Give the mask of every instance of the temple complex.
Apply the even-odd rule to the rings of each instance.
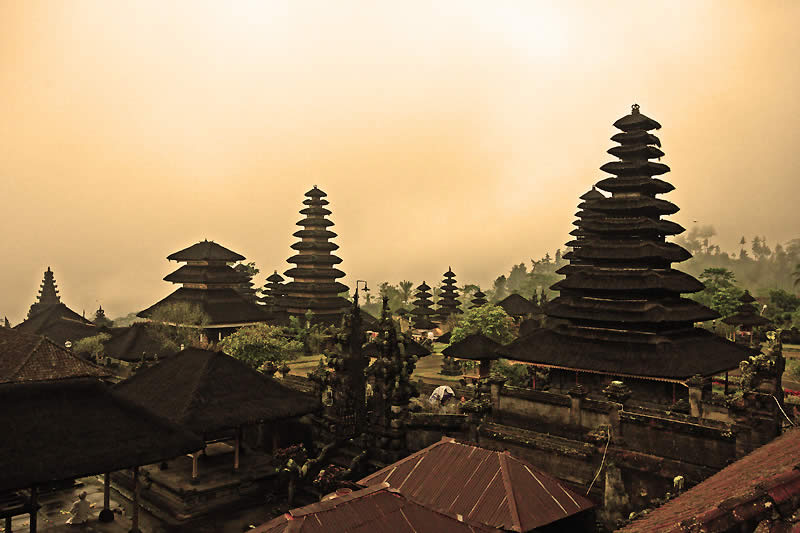
[[[243,326],[263,321],[268,317],[262,307],[247,300],[239,291],[243,283],[247,281],[245,276],[235,270],[228,264],[244,260],[243,256],[212,241],[204,240],[187,248],[169,255],[167,260],[187,263],[167,276],[163,280],[183,285],[167,297],[137,314],[139,317],[169,322],[173,322],[168,315],[183,306],[202,313],[202,323],[192,325],[201,326],[209,340],[217,340]]]
[[[677,212],[677,206],[655,196],[674,190],[672,185],[656,177],[670,171],[666,165],[650,160],[663,157],[659,139],[649,131],[660,128],[660,124],[641,113],[635,104],[631,113],[613,124],[621,131],[611,138],[620,144],[608,151],[620,160],[604,164],[600,169],[613,175],[597,183],[596,187],[612,194],[607,197],[594,190],[584,195],[578,215],[576,238],[568,243],[573,250],[563,256],[571,262],[559,271],[567,277],[551,287],[561,295],[547,304],[545,312],[555,325],[535,332],[513,343],[507,350],[510,357],[550,368],[554,386],[567,389],[579,380],[583,385],[596,384],[589,394],[597,394],[613,380],[635,378],[628,386],[641,387],[642,396],[651,401],[669,403],[676,401],[674,384],[681,384],[685,395],[686,380],[696,375],[708,377],[734,368],[748,355],[746,351],[703,329],[693,327],[694,323],[718,318],[717,313],[680,294],[702,291],[703,285],[694,278],[670,267],[672,263],[684,261],[692,256],[685,249],[664,239],[684,231],[682,227],[660,217]]]
[[[455,276],[450,267],[443,276],[442,287],[438,302],[438,317],[444,323],[450,316],[454,315],[461,314],[460,303],[458,299],[458,293],[456,285]]]
[[[413,315],[412,322],[413,327],[419,329],[433,329],[437,326],[432,322],[432,318],[437,314],[431,307],[433,303],[431,299],[431,287],[424,282],[416,288],[416,299],[413,303],[414,307],[410,313]]]
[[[331,252],[338,249],[338,245],[328,241],[338,235],[328,229],[335,224],[329,219],[324,218],[332,212],[324,206],[330,203],[325,199],[326,193],[315,186],[305,193],[306,198],[303,202],[306,207],[299,212],[306,217],[296,223],[303,228],[294,233],[300,240],[291,246],[297,253],[286,261],[297,266],[283,273],[294,280],[285,285],[285,309],[292,316],[302,316],[310,310],[317,320],[328,322],[338,322],[350,303],[338,295],[348,291],[348,287],[336,281],[346,274],[333,266],[343,261]]]

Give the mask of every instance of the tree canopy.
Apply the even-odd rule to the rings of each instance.
[[[467,310],[459,319],[451,335],[451,342],[457,342],[472,334],[479,333],[501,344],[506,344],[512,341],[516,335],[514,320],[499,306],[488,304]]]
[[[265,324],[258,324],[251,326],[246,326],[221,340],[218,346],[223,352],[244,362],[255,369],[259,369],[264,365],[271,362],[278,366],[289,360],[296,358],[303,349],[303,343],[287,338],[282,328]]]

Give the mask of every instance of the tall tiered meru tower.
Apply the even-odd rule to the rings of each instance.
[[[49,265],[47,269],[44,273],[42,284],[41,284],[37,300],[30,308],[28,314],[28,318],[47,306],[54,305],[61,303],[54,277],[54,274]]]
[[[594,190],[582,197],[574,240],[566,244],[573,248],[565,257],[571,263],[558,271],[567,277],[551,287],[561,294],[545,307],[551,326],[515,341],[510,350],[515,358],[545,364],[552,369],[586,374],[569,378],[564,386],[580,381],[607,384],[610,379],[633,378],[682,384],[694,376],[710,376],[735,368],[748,354],[738,347],[704,329],[694,327],[694,323],[718,318],[717,313],[680,294],[702,291],[703,285],[693,277],[672,268],[671,264],[689,259],[692,255],[677,244],[666,242],[665,237],[683,233],[683,227],[660,217],[678,212],[678,206],[655,196],[674,190],[672,185],[656,177],[669,171],[669,166],[650,160],[663,157],[658,137],[649,132],[662,126],[641,113],[637,104],[630,114],[616,121],[613,126],[622,131],[611,138],[620,144],[607,151],[620,160],[602,165],[601,170],[613,175],[598,182],[595,187],[611,194],[606,196]]]
[[[306,216],[296,224],[304,228],[294,233],[301,240],[290,247],[298,252],[286,261],[297,266],[288,270],[284,274],[294,280],[286,284],[284,291],[285,308],[290,315],[303,316],[309,309],[319,321],[329,322],[337,320],[349,307],[349,302],[338,295],[349,290],[347,286],[335,280],[345,276],[345,272],[333,267],[343,261],[331,253],[340,246],[328,241],[338,235],[327,228],[335,224],[325,217],[331,214],[330,210],[324,207],[330,203],[323,198],[328,195],[316,186],[304,194],[306,198],[302,203],[307,206],[299,212]]]

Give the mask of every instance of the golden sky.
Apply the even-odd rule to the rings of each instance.
[[[597,168],[610,159],[612,124],[635,103],[664,126],[659,134],[676,190],[665,197],[683,209],[671,219],[686,226],[714,224],[722,247],[733,250],[741,236],[765,235],[770,245],[800,236],[800,151],[796,146],[800,116],[800,1],[580,1],[312,1],[7,0],[0,2],[0,251],[0,313],[15,323],[23,319],[48,265],[54,269],[64,303],[89,316],[101,302],[111,317],[143,309],[174,289],[160,278],[178,266],[164,257],[207,237],[246,256],[263,270],[256,283],[274,270],[285,271],[304,192],[316,184],[328,193],[347,285],[358,279],[438,283],[451,265],[460,283],[475,282],[487,287],[513,264],[550,253],[567,241],[579,196],[605,175]]]

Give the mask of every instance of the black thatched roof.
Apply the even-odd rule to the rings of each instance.
[[[471,334],[463,339],[452,344],[443,350],[442,354],[446,356],[450,356],[462,359],[479,360],[477,361],[495,360],[499,358],[498,351],[502,345],[491,339],[481,334]]]
[[[237,271],[229,266],[224,264],[211,266],[205,265],[183,265],[177,270],[162,278],[166,281],[177,283],[225,284],[230,284],[241,283],[249,281],[249,277],[246,275]]]
[[[737,308],[735,313],[723,319],[723,322],[730,325],[746,327],[754,327],[767,325],[771,322],[759,314],[755,305],[756,299],[754,299],[747,289],[739,299],[740,304]]]
[[[453,332],[448,331],[442,335],[437,338],[436,341],[442,343],[449,343],[451,338],[451,333]]]
[[[46,336],[58,344],[62,345],[68,340],[74,342],[83,338],[96,335],[104,331],[91,322],[70,309],[63,303],[43,306],[36,313],[13,328],[24,333]]]
[[[235,262],[240,261],[245,259],[245,257],[212,241],[204,240],[184,249],[169,255],[167,259],[181,262],[186,261],[214,261]]]
[[[611,336],[602,339],[580,336],[580,332],[569,332],[542,328],[516,340],[498,350],[500,355],[509,359],[563,368],[608,374],[684,380],[696,374],[710,376],[733,369],[752,352],[699,327],[683,334],[664,337],[652,335],[654,343],[640,342],[631,342],[625,334],[620,334],[615,342]]]
[[[519,336],[523,337],[541,328],[540,320],[536,319],[525,319],[520,323],[519,328]]]
[[[633,104],[631,114],[625,116],[614,122],[614,126],[624,132],[642,131],[646,131],[654,129],[661,129],[661,124],[641,113],[639,105]]]
[[[285,280],[284,279],[281,275],[277,273],[276,269],[273,274],[266,278],[266,282],[267,281],[274,283],[281,283]]]
[[[428,330],[435,329],[438,325],[424,317],[415,317],[413,320],[413,327],[417,329]]]
[[[500,307],[510,316],[522,316],[533,313],[537,311],[537,307],[524,297],[518,294],[512,294],[496,304]]]
[[[193,348],[189,348],[156,365],[141,371],[115,388],[121,395],[166,418],[199,433],[209,433],[242,425],[299,416],[316,411],[318,404],[317,398],[287,388],[275,379],[267,377],[234,358],[223,353]]]
[[[66,381],[0,385],[0,404],[7,407],[0,411],[0,427],[5,429],[0,445],[0,491],[20,489],[50,482],[109,472],[162,461],[201,449],[204,443],[198,436],[165,420],[126,400],[95,380],[70,380]]]
[[[16,383],[81,378],[85,377],[104,378],[111,376],[108,371],[84,360],[43,336],[28,334],[8,328],[0,328],[0,383]]]
[[[107,332],[112,336],[104,344],[104,352],[110,357],[125,361],[136,361],[141,360],[143,355],[146,359],[151,359],[156,355],[160,358],[172,355],[172,353],[165,351],[161,343],[151,332],[147,323],[138,322],[126,327],[112,328]]]
[[[185,303],[197,305],[209,318],[208,326],[224,324],[231,324],[254,323],[264,321],[268,318],[263,307],[248,301],[239,293],[235,290],[230,288],[210,290],[181,287],[165,298],[152,306],[138,313],[137,316],[144,318],[150,318],[156,310],[160,307],[172,304],[181,304]]]

